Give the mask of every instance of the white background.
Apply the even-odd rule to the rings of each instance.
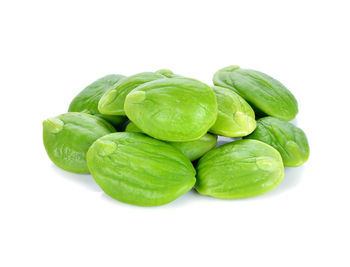
[[[0,1],[0,57],[1,141],[0,158],[0,266],[271,266],[350,266],[350,236],[349,111],[350,43],[349,39],[350,13],[347,1],[151,1],[5,1]],[[309,161],[303,167],[287,169],[284,181],[277,189],[263,196],[241,200],[225,201],[199,195],[192,191],[163,207],[143,208],[120,203],[106,196],[89,175],[78,175],[65,172],[54,166],[46,155],[42,142],[42,120],[66,112],[71,100],[80,90],[99,77],[112,73],[130,75],[140,72],[168,68],[177,73],[199,79],[210,84],[213,72],[232,63],[262,71],[282,81],[295,95],[299,102],[298,124],[308,135],[311,150]]]

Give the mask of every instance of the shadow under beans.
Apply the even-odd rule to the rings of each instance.
[[[276,197],[278,195],[292,189],[294,187],[296,187],[303,177],[303,173],[305,169],[304,165],[297,167],[285,167],[285,176],[280,185],[271,191],[265,194],[254,197],[238,199],[231,200],[219,199],[214,198],[210,196],[201,195],[196,192],[194,188],[185,194],[181,196],[175,200],[167,204],[159,206],[147,207],[136,206],[134,205],[121,202],[112,198],[103,192],[101,192],[101,197],[105,200],[119,206],[130,207],[137,209],[141,209],[148,208],[146,209],[159,208],[157,209],[166,208],[178,208],[189,205],[194,201],[198,200],[197,199],[214,201],[219,202],[228,202],[255,201],[264,198]]]
[[[61,169],[53,164],[51,166],[54,172],[60,175],[63,179],[67,179],[75,183],[77,183],[83,186],[92,191],[97,192],[101,191],[101,190],[97,184],[95,182],[93,178],[90,174],[78,174],[69,172],[62,169]]]
[[[122,202],[115,199],[103,192],[101,194],[101,198],[115,205],[117,205],[123,207],[128,207],[136,209],[152,209],[156,208],[157,209],[168,208],[172,208],[172,209],[181,207],[190,204],[197,193],[193,189],[188,192],[174,200],[166,204],[158,206],[140,206]]]
[[[303,175],[305,168],[304,166],[301,166],[297,167],[285,167],[285,173],[284,178],[282,181],[276,188],[269,192],[259,197],[274,197],[274,196],[292,189],[294,187],[296,187],[303,177]]]
[[[93,178],[90,174],[77,174],[65,171],[52,164],[51,167],[54,172],[64,179],[77,183],[94,192],[100,192],[103,199],[114,204],[119,206],[139,208],[177,208],[189,205],[194,199],[208,199],[219,202],[219,201],[227,202],[231,200],[226,200],[216,199],[208,196],[204,196],[199,194],[193,189],[181,196],[177,199],[167,204],[161,206],[149,207],[142,207],[124,203],[116,200],[112,198],[103,192],[95,182]],[[260,198],[267,198],[274,197],[279,194],[290,190],[294,187],[296,187],[303,177],[303,175],[305,168],[304,166],[294,167],[295,168],[289,167],[285,168],[285,176],[280,185],[271,191],[263,195],[257,196],[255,197],[232,200],[230,201],[252,201],[257,200]]]
[[[279,186],[276,189],[280,188],[279,189],[280,192],[288,190],[297,185],[303,177],[303,174],[305,170],[305,168],[304,166],[300,166],[298,167],[286,167],[285,170],[285,176],[283,180]]]
[[[198,194],[193,187],[192,189],[183,195],[179,197],[175,200],[165,205],[166,207],[171,208],[177,208],[186,206],[192,204]]]

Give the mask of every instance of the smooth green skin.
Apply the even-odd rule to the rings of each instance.
[[[44,145],[48,155],[55,165],[67,171],[78,173],[89,173],[86,161],[86,154],[89,148],[95,140],[107,134],[115,132],[114,127],[109,123],[101,118],[85,113],[69,112],[52,118],[47,119],[43,123],[43,137]]]
[[[228,66],[216,72],[213,78],[214,85],[225,87],[233,90],[242,96],[258,113],[262,113],[273,116],[282,120],[288,121],[294,119],[298,111],[298,105],[296,100],[292,93],[282,84],[280,82],[265,74],[254,70],[242,69],[238,66]]]
[[[227,199],[235,199],[251,197],[263,194],[273,189],[282,181],[284,174],[284,169],[282,159],[278,151],[272,147],[258,140],[240,140],[220,146],[204,155],[199,161],[197,167],[197,181],[195,187],[200,194],[212,196],[216,198]]]
[[[233,91],[229,89],[223,87],[213,86],[213,89],[216,96],[218,107],[218,113],[216,121],[214,125],[210,128],[209,132],[219,135],[229,137],[240,137],[245,136],[249,134],[254,130],[256,126],[255,115],[254,111],[251,107],[243,98]]]
[[[105,93],[100,100],[98,106],[99,111],[103,114],[112,115],[125,115],[124,106],[125,99],[128,94],[134,89],[140,85],[152,81],[159,79],[167,78],[161,74],[157,73],[149,72],[144,72],[127,77],[121,80],[112,88]]]
[[[122,132],[107,135],[99,139],[92,145],[87,154],[87,160],[90,171],[95,180],[105,193],[114,198],[122,202],[142,206],[156,206],[165,204],[171,202],[191,189],[195,183],[195,170],[190,161],[182,153],[172,146],[163,142],[139,133]]]
[[[184,142],[166,142],[169,144],[175,147],[179,150],[191,161],[193,161],[199,158],[212,149],[216,146],[217,142],[217,136],[215,135],[209,134],[205,134],[204,136],[199,139],[194,141]],[[142,133],[142,131],[132,122],[130,122],[127,126],[125,130],[125,132],[137,132]]]
[[[127,95],[125,102],[124,109],[128,117],[132,121],[145,133],[157,139],[168,141],[174,141],[181,142],[197,140],[207,133],[209,129],[215,122],[217,115],[217,106],[215,94],[211,88],[207,85],[194,79],[182,78],[176,78],[160,79],[155,81],[149,82],[139,86]]]
[[[257,127],[253,133],[245,138],[259,140],[266,143],[270,145],[279,151],[281,155],[283,160],[284,166],[289,167],[296,167],[301,165],[307,161],[309,156],[309,146],[307,138],[304,132],[299,128],[292,124],[273,117],[265,117],[257,120]]]
[[[126,120],[126,116],[106,115],[101,114],[98,109],[98,104],[100,99],[106,91],[110,90],[118,81],[119,81],[126,76],[122,75],[112,74],[103,77],[97,80],[88,86],[84,89],[74,98],[70,104],[68,111],[71,112],[83,112],[100,117],[106,120],[111,123],[115,126],[119,126]]]

